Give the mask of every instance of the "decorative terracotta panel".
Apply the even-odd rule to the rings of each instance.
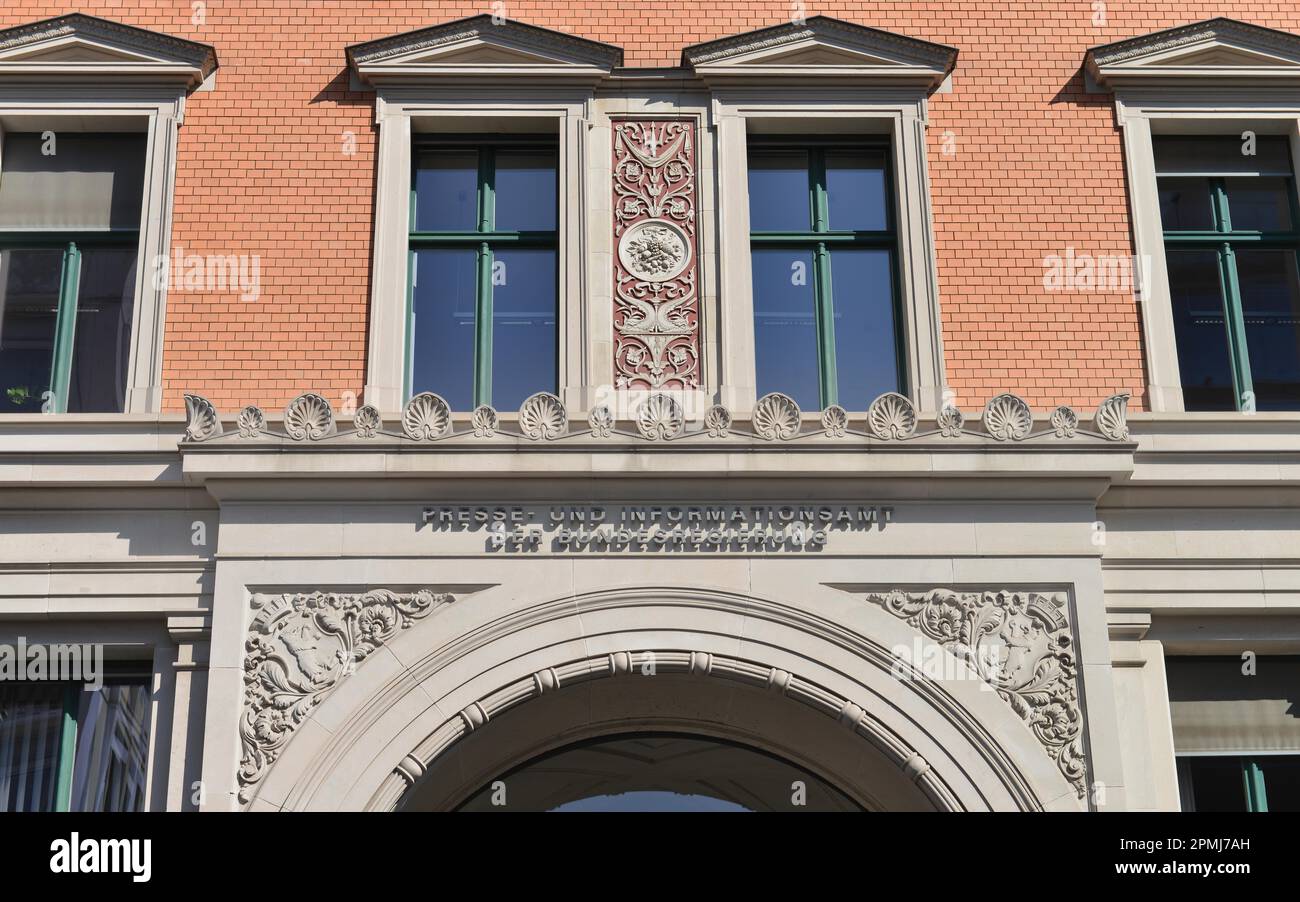
[[[695,121],[686,119],[650,120],[613,120],[614,290],[615,385],[622,389],[693,389],[699,386],[700,347],[699,326],[699,272],[696,206]]]

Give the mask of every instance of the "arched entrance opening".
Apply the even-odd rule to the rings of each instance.
[[[681,733],[632,733],[579,742],[541,756],[484,785],[455,810],[460,811],[665,812],[828,811],[861,811],[861,807],[821,777],[777,756],[737,743]]]
[[[934,810],[935,805],[896,762],[836,721],[777,692],[688,673],[646,673],[633,667],[623,677],[587,681],[516,707],[476,729],[430,763],[425,773],[402,795],[399,810],[499,810],[546,811],[570,805],[617,810],[676,810],[728,803],[735,810]]]

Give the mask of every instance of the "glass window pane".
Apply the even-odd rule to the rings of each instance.
[[[477,251],[471,248],[421,250],[415,252],[412,327],[412,394],[428,391],[438,392],[457,412],[473,409]]]
[[[812,229],[812,220],[808,168],[808,152],[801,150],[781,150],[759,149],[750,151],[748,163],[748,181],[750,212],[750,226],[752,231],[807,231]]]
[[[78,289],[78,298],[71,371],[67,405],[67,412],[122,412],[125,408],[126,382],[131,340],[137,254],[134,247],[95,248],[82,248]]]
[[[65,692],[64,684],[2,681],[0,685],[0,811],[19,812],[54,811],[58,776]]]
[[[557,316],[557,285],[556,252],[552,249],[496,249],[493,261],[493,331],[492,404],[500,411],[517,411],[524,400],[538,391],[556,392]]]
[[[139,811],[144,809],[144,793],[148,770],[149,721],[150,693],[144,682],[106,684],[98,691],[78,691],[77,736],[70,805],[71,811]]]
[[[43,396],[50,390],[59,292],[64,252],[56,249],[0,250],[0,396],[0,412],[40,413],[45,400]]]
[[[136,229],[139,225],[142,203],[146,137],[142,134],[83,134],[60,132],[47,139],[40,133],[5,133],[0,182],[0,229]]]
[[[831,292],[834,326],[838,404],[852,410],[865,410],[871,401],[882,393],[899,390],[896,331],[891,254],[884,250],[835,249],[831,254]]]
[[[503,231],[554,231],[557,227],[557,154],[552,151],[523,152],[502,150],[496,153],[495,201],[496,229]]]
[[[1153,136],[1153,147],[1157,175],[1197,174],[1204,175],[1288,175],[1292,172],[1288,137],[1276,135],[1257,135],[1253,143],[1253,155],[1251,142],[1242,140],[1239,132],[1235,135],[1197,136]]]
[[[473,150],[427,150],[419,152],[415,178],[416,205],[414,227],[416,231],[476,231],[478,224],[478,152]]]
[[[1186,758],[1192,792],[1192,799],[1183,801],[1186,809],[1201,812],[1243,812],[1248,811],[1240,758],[1235,757],[1196,756]]]
[[[884,159],[883,153],[876,151],[847,151],[831,151],[826,154],[826,173],[829,209],[829,228],[836,230],[881,231],[889,228]]]
[[[1293,228],[1290,205],[1291,179],[1278,177],[1239,177],[1224,179],[1227,196],[1230,221],[1233,230],[1278,231],[1288,231]]]
[[[1159,178],[1158,185],[1162,227],[1166,231],[1209,231],[1215,229],[1212,208],[1212,190],[1209,178]]]
[[[1245,323],[1246,339],[1257,410],[1300,410],[1300,299],[1295,250],[1263,249],[1259,250],[1237,250],[1235,257]]]
[[[773,391],[790,395],[806,411],[821,410],[818,347],[815,317],[813,255],[810,250],[755,248],[752,255],[757,393],[759,397]]]
[[[1269,755],[1255,758],[1256,765],[1263,771],[1267,805],[1269,812],[1300,812],[1300,755]]]
[[[1205,250],[1171,250],[1166,252],[1177,349],[1186,410],[1236,410],[1217,252]]]

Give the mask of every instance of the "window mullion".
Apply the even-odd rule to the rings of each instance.
[[[79,282],[80,252],[75,242],[69,242],[64,251],[55,328],[55,340],[51,378],[51,387],[54,403],[54,413],[64,413],[67,409],[76,321]]]
[[[1253,383],[1249,366],[1243,310],[1233,242],[1225,239],[1219,245],[1220,275],[1226,326],[1235,392],[1235,406],[1239,411],[1253,395]],[[1215,230],[1221,232],[1232,232],[1231,212],[1224,178],[1211,179],[1212,202],[1211,206]]]
[[[819,240],[814,251],[814,303],[819,355],[818,368],[823,408],[837,403],[837,382],[835,360],[833,304],[831,289],[830,258],[828,246],[824,240]],[[830,229],[825,150],[816,148],[809,153],[809,174],[813,227],[814,233],[827,233]]]
[[[478,251],[475,323],[475,346],[474,405],[491,405],[492,401],[493,291],[492,281],[493,255],[489,241],[480,242]],[[481,233],[495,232],[495,149],[483,148],[479,155],[478,188],[478,228]]]
[[[54,807],[55,811],[70,811],[71,793],[76,755],[77,729],[77,716],[79,696],[82,687],[73,684],[66,686],[64,694],[60,744],[59,748]]]
[[[1267,812],[1268,808],[1266,791],[1263,772],[1258,763],[1255,759],[1242,759],[1241,764],[1248,810],[1252,812]]]

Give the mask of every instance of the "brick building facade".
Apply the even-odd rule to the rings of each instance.
[[[1300,807],[1300,733],[1284,710],[1300,679],[1300,204],[1300,12],[1283,4],[1187,3],[1161,9],[1114,3],[665,3],[643,8],[507,0],[504,4],[98,0],[77,6],[14,0],[0,14],[0,389],[0,647],[81,643],[106,655],[107,689],[87,703],[75,678],[0,692],[0,808],[490,808],[495,779],[509,773],[516,807],[553,807],[657,785],[750,807],[782,807],[763,782],[804,775],[824,808],[1067,810]],[[633,742],[653,770],[584,783],[601,749]],[[116,756],[93,773],[82,752],[117,736]],[[670,762],[694,750],[709,764],[684,775]],[[39,734],[44,764],[15,765]]]

